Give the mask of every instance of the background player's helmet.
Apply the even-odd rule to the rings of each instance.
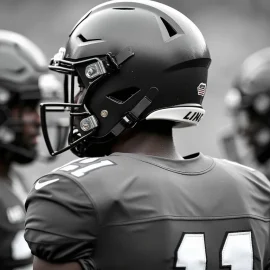
[[[245,161],[247,152],[252,153],[253,159],[257,162],[259,166],[266,165],[270,158],[270,48],[266,48],[257,52],[256,52],[247,58],[242,65],[239,73],[236,77],[231,88],[228,92],[225,99],[226,108],[232,119],[233,127],[233,132],[223,137],[224,147],[229,158],[245,164]],[[237,136],[244,140],[244,147],[241,148],[235,144]]]
[[[29,148],[25,146],[21,138],[25,122],[21,119],[12,117],[11,113],[11,109],[15,106],[22,109],[26,106],[36,107],[43,96],[45,99],[56,98],[60,90],[60,86],[59,82],[53,74],[48,74],[47,62],[45,57],[39,48],[33,43],[25,37],[19,34],[10,31],[0,30],[0,145],[1,159],[8,159],[20,163],[28,163],[35,159],[37,155],[37,150],[33,148]]]
[[[165,120],[177,123],[182,127],[197,125],[204,114],[202,103],[206,90],[208,69],[211,61],[209,52],[204,38],[196,25],[181,13],[166,5],[152,1],[110,1],[93,8],[78,22],[71,32],[66,47],[60,49],[50,63],[50,69],[66,74],[65,104],[41,104],[41,116],[43,132],[50,154],[55,155],[69,149],[79,156],[90,156],[107,154],[98,150],[100,146],[110,142],[127,128],[131,128],[140,121],[147,120]],[[63,105],[63,110],[70,110],[70,125],[69,146],[59,151],[54,151],[50,144],[49,136],[46,130],[46,112],[60,109],[59,105]],[[74,84],[78,82],[80,90],[76,94]],[[71,89],[67,90],[68,76],[71,81]]]

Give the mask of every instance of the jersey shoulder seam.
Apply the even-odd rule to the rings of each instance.
[[[197,221],[206,221],[221,220],[240,219],[245,218],[249,218],[263,221],[264,222],[270,222],[270,217],[267,217],[269,218],[253,215],[242,215],[226,216],[206,217],[189,217],[181,216],[165,215],[163,216],[158,216],[150,218],[139,219],[130,221],[126,221],[117,223],[106,224],[104,227],[122,226],[151,222],[155,221],[157,222],[163,220],[172,220]]]

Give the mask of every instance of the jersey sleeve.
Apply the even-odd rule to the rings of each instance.
[[[80,263],[83,269],[94,269],[94,263],[92,256],[95,249],[95,245],[97,234],[97,216],[90,197],[80,184],[80,183],[63,175],[55,174],[50,174],[43,177],[37,181],[29,194],[25,205],[26,209],[25,234],[25,238],[31,250],[32,254],[42,259],[52,263],[64,263],[76,261]]]

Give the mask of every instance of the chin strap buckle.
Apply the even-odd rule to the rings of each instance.
[[[133,111],[131,111],[127,113],[122,119],[124,123],[126,126],[127,127],[132,127],[137,123],[138,119],[132,112]]]
[[[152,87],[147,93],[132,110],[127,113],[116,125],[112,130],[111,132],[116,136],[117,136],[121,133],[127,128],[132,128],[136,125],[139,120],[140,115],[150,106],[158,92],[158,90],[156,87]]]

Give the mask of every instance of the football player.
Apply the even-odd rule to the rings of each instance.
[[[37,139],[39,135],[40,123],[40,119],[37,108],[41,98],[41,91],[46,90],[48,94],[56,93],[59,88],[59,82],[53,74],[49,75],[45,57],[39,48],[24,36],[10,31],[0,30],[0,269],[6,270],[19,269],[31,269],[32,265],[32,256],[29,248],[23,237],[25,214],[24,205],[28,190],[21,174],[15,171],[12,166],[14,163],[27,164],[36,159],[37,155]]]
[[[205,112],[201,104],[207,91],[207,75],[211,59],[205,40],[196,25],[181,13],[171,7],[152,1],[129,1],[121,0],[107,2],[92,9],[78,22],[71,32],[66,47],[60,49],[50,63],[50,69],[66,74],[66,85],[69,77],[71,89],[65,88],[65,103],[42,104],[41,111],[43,132],[51,154],[56,155],[70,148],[80,158],[58,168],[36,181],[28,197],[26,204],[27,215],[25,237],[34,255],[34,270],[75,270],[79,269],[156,270],[174,269],[205,270],[229,269],[240,270],[265,270],[270,260],[269,239],[270,184],[268,180],[257,171],[225,160],[216,159],[197,152],[183,158],[178,154],[173,144],[172,127],[178,128],[198,125]],[[50,145],[50,137],[46,131],[46,113],[62,106],[63,111],[70,110],[70,124],[69,145],[58,152]],[[74,85],[78,83],[79,90],[76,94]]]
[[[226,94],[225,99],[226,110],[231,118],[232,125],[222,133],[221,140],[223,149],[228,158],[246,165],[256,167],[270,178],[270,89],[270,48],[265,48],[254,53],[247,58],[243,63],[239,72],[233,82],[232,87]]]

